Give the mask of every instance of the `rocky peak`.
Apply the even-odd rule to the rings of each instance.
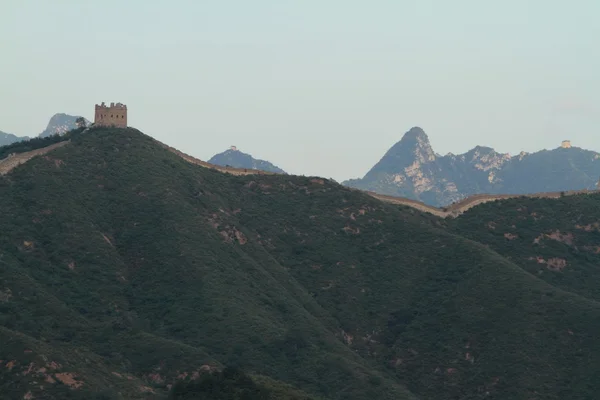
[[[429,140],[427,135],[423,129],[419,127],[415,126],[405,133],[402,139],[407,139],[420,138],[427,141]]]
[[[477,146],[465,154],[465,161],[471,164],[476,168],[485,171],[492,169],[499,169],[503,164],[511,159],[510,154],[503,154],[496,152],[493,148],[484,146]]]
[[[61,135],[77,127],[76,121],[80,116],[74,116],[62,113],[57,113],[51,117],[46,129],[41,133],[40,133],[39,137],[45,137],[57,134]],[[86,124],[90,125],[90,121],[86,120]]]
[[[470,195],[483,193],[494,194],[505,193],[522,194],[540,192],[553,192],[596,188],[597,178],[600,174],[600,153],[573,147],[569,141],[564,141],[559,148],[552,150],[543,150],[532,153],[522,152],[513,157],[507,153],[499,153],[490,147],[477,146],[464,153],[456,155],[449,153],[444,156],[435,154],[424,131],[418,127],[414,127],[406,133],[362,179],[354,179],[342,183],[350,187],[377,192],[386,195],[406,197],[422,201],[427,204],[438,206],[445,206]]]
[[[379,162],[369,172],[367,176],[375,174],[379,172],[394,173],[404,173],[407,167],[418,168],[419,166],[436,160],[436,156],[432,148],[427,135],[420,127],[413,127],[403,135],[400,141],[390,148]]]
[[[431,145],[428,137],[422,129],[418,127],[413,127],[403,137],[400,142],[401,145],[412,149],[414,156],[414,160],[420,163],[425,163],[435,161],[436,157]]]

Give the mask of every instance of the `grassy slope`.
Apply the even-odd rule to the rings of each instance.
[[[556,289],[484,246],[422,221],[419,216],[325,181],[283,176],[232,177],[191,165],[155,145],[152,140],[132,130],[98,130],[72,140],[71,145],[29,162],[0,182],[1,238],[0,307],[0,317],[7,336],[25,335],[40,346],[34,355],[62,348],[86,386],[142,396],[140,386],[153,386],[158,394],[182,372],[192,373],[204,365],[232,364],[330,399],[415,398],[401,384],[423,399],[588,399],[600,390],[596,377],[599,370],[600,349],[595,336],[600,324],[600,307],[595,301]],[[75,355],[88,353],[101,359],[99,373],[89,373]],[[0,345],[0,359],[15,358],[24,369],[30,360]],[[0,384],[12,384],[11,374],[0,377]],[[23,395],[27,382],[13,389]],[[133,377],[122,381],[111,372]]]

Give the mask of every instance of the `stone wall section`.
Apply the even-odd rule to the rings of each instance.
[[[34,150],[27,152],[10,154],[9,156],[1,160],[0,161],[0,176],[5,175],[13,169],[18,166],[25,163],[31,159],[36,156],[45,154],[57,148],[62,147],[68,144],[70,140],[60,142],[46,147]]]
[[[227,167],[211,164],[193,157],[178,150],[160,142],[158,142],[162,147],[177,155],[188,162],[225,173],[228,173],[234,175],[276,175],[280,173],[278,173],[252,169],[246,169],[230,167]]]
[[[421,202],[405,198],[383,195],[372,192],[365,192],[368,194],[382,201],[390,203],[408,206],[419,210],[423,212],[427,212],[442,218],[450,217],[455,218],[468,210],[478,205],[493,201],[524,197],[531,198],[550,198],[554,199],[566,196],[571,196],[575,195],[599,193],[599,190],[592,190],[584,189],[580,190],[557,192],[547,192],[527,194],[503,194],[495,195],[483,194],[473,195],[446,207],[439,208],[427,205]]]
[[[559,198],[563,196],[569,196],[573,195],[599,193],[600,190],[583,190],[559,192],[549,192],[529,194],[503,194],[495,195],[483,194],[473,195],[446,207],[439,208],[414,200],[406,198],[383,195],[369,191],[364,191],[357,189],[349,189],[365,193],[386,203],[409,206],[423,212],[430,213],[436,216],[443,218],[449,217],[453,218],[457,217],[468,210],[478,205],[492,201],[522,197],[537,198]],[[249,169],[242,169],[218,166],[195,158],[162,143],[157,142],[163,147],[176,154],[188,162],[225,173],[236,175],[277,175],[278,173]]]

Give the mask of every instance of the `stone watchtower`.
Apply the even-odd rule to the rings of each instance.
[[[94,126],[112,126],[122,128],[127,128],[127,109],[126,105],[119,103],[111,103],[110,107],[106,106],[104,102],[100,105],[95,104],[95,113]]]

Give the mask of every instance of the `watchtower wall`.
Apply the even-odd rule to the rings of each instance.
[[[104,102],[100,105],[95,104],[95,113],[94,124],[97,126],[111,126],[123,128],[127,127],[127,109],[126,105],[119,103],[111,103],[110,106],[106,106]]]

